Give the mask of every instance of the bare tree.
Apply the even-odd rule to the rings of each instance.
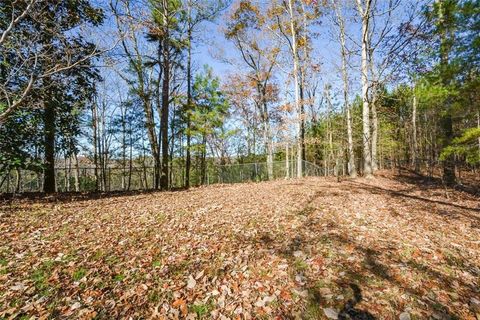
[[[361,18],[362,27],[361,38],[361,70],[362,92],[362,102],[363,108],[362,113],[363,135],[363,146],[364,174],[367,178],[373,176],[371,149],[370,112],[369,97],[369,67],[368,52],[370,48],[370,40],[369,36],[371,16],[371,8],[372,0],[356,0],[357,10]]]
[[[357,175],[357,171],[355,162],[355,158],[353,140],[353,133],[352,122],[351,107],[349,101],[349,79],[348,68],[349,52],[347,48],[346,40],[345,19],[342,13],[341,5],[338,0],[330,0],[335,13],[334,23],[338,29],[338,36],[340,44],[341,64],[343,87],[344,109],[346,114],[347,130],[348,158],[348,172],[351,177],[355,178]]]
[[[116,25],[119,35],[123,57],[125,57],[135,79],[136,80],[132,80],[129,73],[126,74],[122,71],[117,71],[117,73],[137,96],[142,103],[150,148],[151,155],[154,160],[155,188],[159,188],[160,178],[160,149],[158,136],[155,121],[155,116],[153,112],[154,76],[154,69],[150,67],[147,62],[149,62],[148,56],[153,53],[142,51],[142,49],[146,49],[139,40],[139,33],[146,31],[147,21],[142,20],[144,12],[134,12],[134,8],[132,4],[129,0],[111,0],[110,5],[116,21]]]
[[[305,118],[303,105],[303,101],[301,101],[302,73],[299,44],[300,36],[300,32],[299,28],[304,25],[297,9],[297,0],[282,0],[278,2],[273,2],[271,10],[271,15],[275,22],[275,26],[270,28],[276,36],[282,38],[286,44],[292,60],[292,69],[290,73],[293,79],[294,89],[294,103],[296,115],[296,124],[297,152],[296,156],[297,168],[297,177],[303,177],[304,135],[304,124]]]
[[[273,178],[273,138],[271,129],[269,109],[269,98],[272,88],[271,84],[274,68],[276,65],[279,53],[279,49],[275,42],[270,39],[261,38],[262,28],[264,28],[264,19],[257,7],[249,1],[241,1],[239,6],[232,16],[232,22],[229,26],[229,30],[225,33],[227,38],[231,40],[241,55],[243,62],[251,71],[247,75],[255,85],[257,97],[256,96],[255,103],[259,111],[260,117],[263,127],[264,140],[267,157],[268,178]],[[243,20],[241,20],[243,12],[249,17],[252,27],[246,27]]]

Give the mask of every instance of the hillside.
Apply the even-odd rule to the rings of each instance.
[[[386,173],[373,180],[346,180],[339,183],[335,179],[311,178],[302,180],[213,186],[178,192],[113,196],[96,199],[81,198],[70,200],[35,201],[19,200],[3,203],[0,208],[0,318],[13,318],[21,316],[95,318],[145,318],[160,319],[181,318],[244,319],[323,319],[327,317],[345,319],[475,319],[480,313],[480,200],[466,193],[450,190],[408,177],[394,177]]]

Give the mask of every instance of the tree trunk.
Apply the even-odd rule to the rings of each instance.
[[[44,98],[44,140],[45,160],[44,167],[45,165],[44,176],[44,193],[52,193],[56,192],[55,165],[55,144],[56,128],[55,121],[56,115],[55,108],[53,100],[52,102],[53,97],[49,96]],[[52,93],[48,91],[47,95],[51,95]]]
[[[480,110],[478,111],[477,112],[477,128],[480,129]],[[479,155],[479,159],[480,157],[480,136],[478,139],[478,143],[479,151],[478,149]]]
[[[302,10],[303,34],[303,42],[304,60],[302,64],[301,73],[300,102],[301,100],[301,114],[305,115],[305,97],[306,83],[305,79],[306,71],[306,65],[309,61],[309,54],[308,50],[309,46],[307,44],[308,40],[307,33],[308,28],[307,19],[307,15],[304,2],[300,0]],[[305,126],[305,120],[306,122],[305,116],[303,116],[301,120],[302,120],[301,125],[301,131],[302,153],[302,160],[306,162],[306,152],[305,133],[306,135]]]
[[[371,148],[372,156],[371,161],[372,159],[372,171],[374,172],[378,171],[378,150],[377,152],[378,146],[378,136],[379,132],[378,119],[377,109],[378,97],[378,92],[376,86],[374,86],[373,90],[371,107],[372,119],[372,144]]]
[[[296,33],[294,17],[293,0],[288,0],[288,9],[290,17],[290,28],[292,39],[292,44],[293,72],[295,91],[295,107],[297,114],[297,177],[299,178],[303,177],[303,163],[302,159],[303,151],[303,145],[301,137],[302,135],[302,127],[303,117],[300,98],[299,87],[299,59],[298,55]]]
[[[13,192],[17,194],[21,192],[21,173],[19,168],[17,166],[15,169],[16,175],[15,192]]]
[[[78,157],[79,156],[75,153],[74,155],[75,159],[75,170],[74,174],[75,188],[75,192],[80,192],[80,183],[79,179],[80,173]]]
[[[185,170],[186,168],[185,177],[185,187],[188,188],[190,187],[191,156],[191,117],[190,113],[192,105],[192,40],[191,9],[191,4],[189,0],[188,15],[188,24],[189,22],[188,31],[187,70],[187,98],[186,121],[187,130],[186,141],[186,159]]]
[[[285,148],[286,154],[285,160],[286,162],[286,179],[289,179],[290,177],[290,169],[289,152],[289,145],[290,144],[286,143],[286,150]]]
[[[264,128],[263,133],[266,155],[267,153],[267,174],[269,180],[273,179],[273,145],[269,114],[268,113],[268,105],[266,95],[266,84],[257,83],[257,88],[259,96],[259,109]]]
[[[417,129],[417,98],[415,93],[415,89],[414,87],[414,92],[412,110],[412,136],[413,142],[412,159],[412,163],[415,169],[415,172],[419,173],[419,167],[418,150]]]
[[[326,140],[328,143],[328,152],[327,150],[328,157],[327,162],[328,168],[332,162],[334,158],[333,153],[333,139],[332,126],[331,115],[333,107],[333,106],[330,94],[330,90],[331,88],[329,84],[325,84],[325,95],[327,102],[327,107],[326,114],[327,112],[326,129]]]
[[[305,87],[304,76],[304,72],[301,72],[299,93],[300,97],[300,112],[302,116],[300,126],[300,138],[302,147],[302,151],[301,158],[302,156],[302,161],[306,161],[306,154],[305,133],[305,109],[304,100],[305,102],[304,93]]]
[[[348,54],[346,44],[345,23],[344,19],[340,12],[340,9],[336,6],[336,2],[332,0],[332,2],[335,7],[336,16],[338,21],[341,50],[342,66],[343,93],[344,99],[344,109],[346,113],[347,127],[348,158],[348,173],[351,178],[356,178],[357,172],[355,161],[354,147],[353,142],[353,138],[352,119],[351,110],[349,102],[349,90],[348,63],[347,56]]]
[[[446,103],[447,104],[445,112],[444,111],[440,122],[444,136],[442,148],[445,148],[449,146],[453,139],[453,127],[452,108],[450,99],[448,97]],[[451,185],[455,184],[456,177],[455,176],[455,161],[453,155],[448,155],[443,162],[443,180],[446,185]],[[442,70],[445,70],[449,63],[449,39],[447,39],[447,31],[443,27],[440,36],[440,62],[442,66]],[[443,0],[435,0],[439,6],[439,23],[442,28],[445,23],[444,14]],[[446,75],[443,75],[443,84],[446,86],[450,83]]]
[[[361,66],[362,98],[362,103],[363,107],[362,114],[363,136],[363,145],[364,177],[372,177],[372,170],[371,147],[370,149],[371,141],[370,114],[370,110],[368,92],[369,87],[368,70],[369,69],[368,52],[370,44],[369,37],[370,7],[371,0],[368,0],[364,9],[360,3],[360,0],[357,0],[358,8],[362,18],[362,37],[361,60]]]
[[[93,138],[94,152],[94,166],[95,186],[95,191],[99,191],[99,185],[98,164],[98,150],[97,119],[97,108],[96,101],[94,101],[92,105],[92,127],[93,135],[92,140]]]
[[[126,152],[127,147],[126,134],[126,112],[127,114],[126,107],[122,111],[122,190],[125,191],[126,189],[126,173],[127,175],[126,168]]]
[[[162,141],[162,173],[160,181],[160,186],[161,190],[167,190],[169,187],[169,168],[168,164],[169,160],[169,145],[168,141],[169,117],[169,101],[170,79],[170,54],[169,37],[168,32],[165,36],[162,50],[163,52],[163,61],[162,65],[163,69],[162,100],[162,107],[161,122],[160,126]],[[167,23],[165,20],[164,22],[166,25]]]

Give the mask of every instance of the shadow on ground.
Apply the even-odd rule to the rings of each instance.
[[[300,276],[309,295],[302,301],[302,319],[324,319],[326,308],[336,310],[338,319],[372,319],[397,318],[406,309],[414,308],[416,313],[427,318],[432,316],[436,319],[461,319],[464,315],[455,314],[455,306],[468,305],[469,299],[479,293],[477,285],[458,275],[465,271],[480,277],[480,267],[473,261],[468,261],[460,254],[453,253],[443,261],[431,262],[429,257],[418,255],[417,251],[405,254],[394,242],[388,244],[372,239],[366,241],[355,236],[349,226],[350,221],[337,221],[331,218],[323,219],[322,214],[321,199],[323,192],[318,192],[296,213],[305,217],[303,225],[297,228],[298,233],[292,237],[277,233],[264,234],[256,238],[243,240],[273,251],[277,255],[284,257],[290,266],[290,276],[293,282]],[[440,214],[440,218],[454,218],[460,215],[474,222],[478,221],[480,209],[411,195],[408,192],[418,189],[420,185],[414,185],[402,192],[350,180],[340,184],[330,193],[341,198],[348,189],[356,188],[368,193],[386,195],[402,201],[415,201],[414,207],[424,215],[432,214],[432,204],[449,207],[449,214]],[[325,281],[325,273],[313,271],[299,261],[297,252],[304,252],[307,256],[331,255],[323,260],[325,269],[338,272],[338,276],[330,282]],[[332,291],[348,298],[337,301],[331,299]],[[287,310],[283,310],[282,317],[292,319],[296,317]],[[368,301],[365,301],[364,292],[368,292]],[[406,299],[399,299],[404,294]]]

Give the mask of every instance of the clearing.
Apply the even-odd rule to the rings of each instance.
[[[41,201],[19,200],[4,202],[0,207],[0,318],[117,318],[168,319],[175,318],[252,319],[322,319],[326,318],[357,319],[474,319],[480,315],[480,199],[465,192],[446,190],[435,183],[384,173],[374,180],[346,180],[339,183],[334,179],[320,178],[208,187],[179,192],[117,195],[96,199],[66,197]]]

